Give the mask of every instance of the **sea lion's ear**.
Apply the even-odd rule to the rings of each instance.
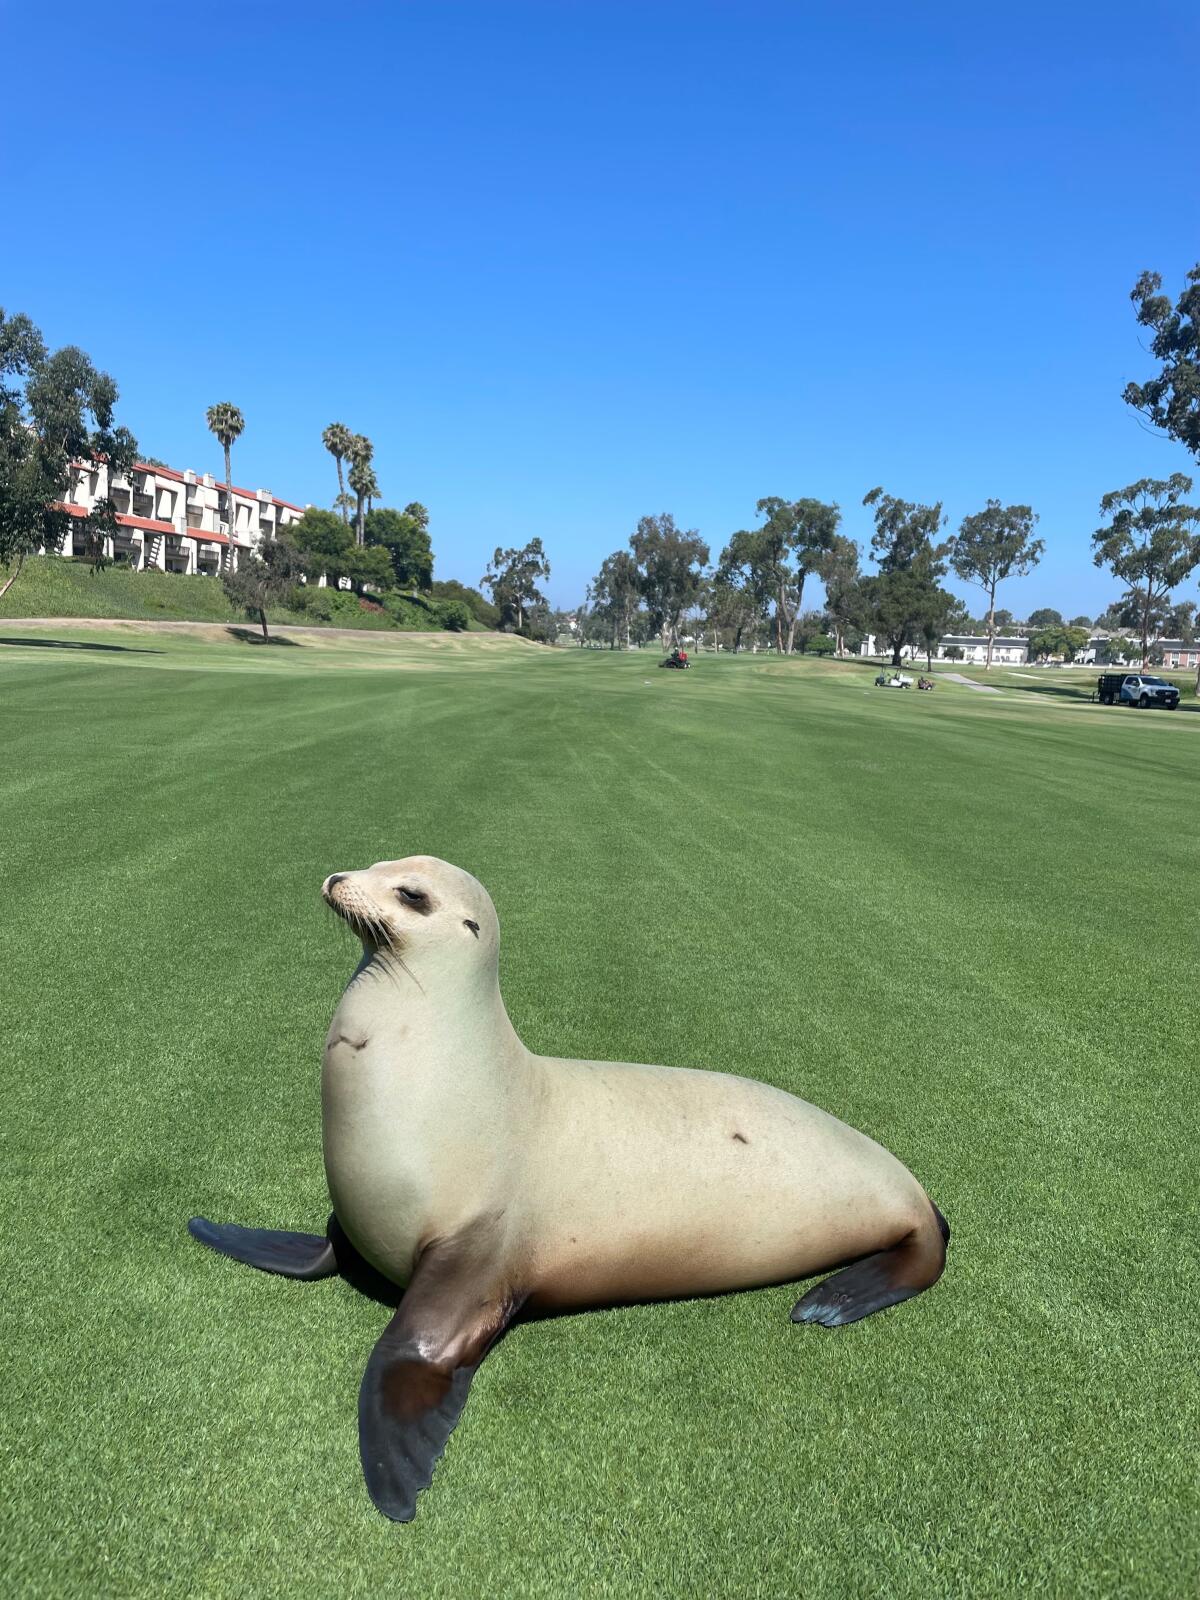
[[[480,935],[480,929],[478,923],[469,918],[464,920],[464,926],[471,930],[477,940]]]

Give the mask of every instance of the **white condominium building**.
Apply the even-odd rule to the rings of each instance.
[[[67,499],[59,504],[73,518],[84,518],[98,500],[110,495],[116,512],[117,534],[105,540],[105,556],[135,568],[214,575],[237,566],[237,551],[254,551],[260,542],[302,517],[305,508],[276,498],[266,490],[247,490],[215,481],[213,476],[139,462],[128,476],[114,475],[110,482],[107,464],[102,461],[73,463]],[[82,536],[69,531],[59,553],[67,556],[88,554]]]

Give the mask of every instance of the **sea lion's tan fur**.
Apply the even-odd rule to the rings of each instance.
[[[360,1253],[391,1280],[404,1285],[428,1246],[485,1232],[506,1289],[535,1307],[555,1309],[695,1294],[797,1279],[910,1238],[918,1240],[922,1278],[935,1279],[945,1254],[933,1209],[920,1185],[897,1159],[869,1138],[781,1089],[724,1073],[535,1056],[525,1048],[508,1019],[498,985],[499,926],[491,899],[472,876],[436,858],[418,856],[327,879],[324,896],[364,937],[364,958],[341,999],[327,1038],[323,1075],[324,1154],[335,1214]]]

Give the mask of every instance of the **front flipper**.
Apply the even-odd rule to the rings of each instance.
[[[192,1217],[188,1223],[188,1231],[195,1239],[221,1254],[264,1271],[304,1280],[325,1278],[339,1272],[333,1244],[328,1237],[302,1233],[248,1228],[233,1224],[216,1224],[203,1217]]]
[[[494,1342],[501,1336],[524,1297],[512,1293],[495,1261],[495,1228],[483,1222],[455,1239],[430,1246],[422,1254],[401,1305],[373,1350],[361,1384],[359,1410],[360,1455],[367,1488],[376,1507],[393,1520],[410,1521],[415,1514],[417,1493],[429,1485],[435,1467],[462,1412],[475,1371]]]

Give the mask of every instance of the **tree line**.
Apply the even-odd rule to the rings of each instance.
[[[883,643],[897,666],[906,650],[932,653],[945,634],[982,634],[987,640],[986,667],[991,668],[995,638],[1014,622],[1011,613],[996,606],[1000,583],[1030,573],[1044,553],[1044,541],[1034,536],[1038,517],[1029,505],[1003,505],[995,499],[962,520],[956,534],[944,539],[943,505],[906,501],[876,486],[864,498],[876,524],[870,547],[876,571],[862,572],[858,545],[841,533],[841,508],[812,498],[758,500],[759,527],[735,531],[712,564],[708,546],[695,529],[679,530],[671,514],[643,517],[625,549],[608,556],[589,586],[582,624],[585,638],[604,639],[612,649],[657,634],[665,650],[678,645],[684,616],[715,646],[739,650],[764,638],[781,654],[812,647],[840,654],[870,635]],[[1169,628],[1180,638],[1191,638],[1196,604],[1172,601],[1172,593],[1200,564],[1199,510],[1182,501],[1193,485],[1184,474],[1165,480],[1144,479],[1102,497],[1101,510],[1110,520],[1093,535],[1094,559],[1108,566],[1126,588],[1102,619],[1110,628],[1129,630],[1125,653],[1148,659],[1153,641]],[[1086,645],[1092,623],[1086,617],[1067,624],[1057,611],[1030,618],[1030,649],[1034,655],[1074,654]],[[987,607],[979,621],[940,582],[949,571],[981,589]],[[821,612],[802,610],[806,584],[814,576],[825,584],[825,606]]]
[[[1031,507],[988,500],[982,509],[964,518],[954,536],[940,541],[945,522],[940,504],[903,501],[877,486],[863,498],[874,514],[873,574],[861,572],[859,547],[840,532],[840,508],[814,499],[763,498],[756,504],[761,526],[734,533],[711,566],[709,548],[695,529],[680,532],[670,514],[642,518],[627,545],[604,560],[581,609],[581,632],[616,648],[658,633],[664,648],[678,643],[681,618],[690,613],[719,648],[726,639],[734,650],[767,631],[781,654],[811,646],[843,653],[847,639],[871,634],[885,642],[896,665],[906,647],[932,648],[946,632],[985,633],[989,669],[998,630],[1014,620],[995,604],[1000,583],[1030,573],[1045,551]],[[1092,535],[1094,564],[1107,567],[1124,587],[1096,624],[1117,635],[1105,648],[1110,656],[1135,654],[1146,664],[1158,637],[1194,638],[1196,604],[1172,596],[1200,565],[1200,509],[1186,501],[1194,482],[1184,473],[1164,479],[1144,478],[1103,495],[1099,509],[1106,520]],[[1151,353],[1162,365],[1146,383],[1128,383],[1122,397],[1166,437],[1177,441],[1200,460],[1200,262],[1192,268],[1176,303],[1163,293],[1160,274],[1144,272],[1131,292],[1138,322],[1152,332]],[[1074,654],[1088,642],[1088,618],[1067,622],[1055,611],[1032,616],[1029,643],[1033,655]],[[988,603],[981,625],[939,583],[948,571],[980,588]],[[805,582],[814,574],[825,583],[824,612],[802,611]]]
[[[713,642],[735,649],[765,633],[781,654],[812,646],[844,652],[848,641],[870,633],[887,645],[893,659],[974,623],[961,602],[941,585],[948,572],[978,587],[988,603],[980,630],[988,639],[988,663],[1005,612],[996,608],[998,585],[1031,572],[1045,550],[1032,507],[989,500],[947,539],[942,504],[906,501],[877,486],[864,497],[876,525],[869,546],[876,571],[863,572],[859,547],[841,532],[841,508],[815,498],[758,500],[758,526],[733,532],[714,563],[697,529],[680,530],[669,513],[642,517],[627,544],[604,560],[578,613],[585,635],[617,647],[657,635],[666,649],[678,643],[685,615],[702,622]],[[321,436],[335,463],[338,489],[331,513],[311,507],[282,539],[269,540],[225,575],[233,594],[261,615],[303,577],[345,582],[364,604],[386,604],[390,594],[441,602],[443,626],[464,627],[476,622],[552,641],[558,622],[539,586],[551,571],[541,540],[495,552],[476,588],[434,582],[428,510],[415,500],[398,509],[375,505],[381,496],[371,439],[336,421]],[[29,317],[0,311],[0,570],[0,597],[15,582],[30,552],[61,549],[69,520],[63,508],[74,460],[104,457],[113,476],[128,473],[139,458],[135,437],[115,420],[117,384],[75,346],[51,351]],[[1192,633],[1195,605],[1172,597],[1200,564],[1200,509],[1189,503],[1193,479],[1177,472],[1167,479],[1144,478],[1101,497],[1102,524],[1092,536],[1094,564],[1107,567],[1124,587],[1104,618],[1124,630],[1144,663],[1166,627],[1183,639]],[[1159,274],[1144,272],[1131,293],[1138,322],[1152,332],[1151,350],[1161,368],[1143,384],[1128,383],[1123,398],[1156,428],[1200,458],[1200,262],[1175,304],[1163,292]],[[111,499],[99,499],[76,524],[97,567],[118,524]],[[226,485],[232,488],[232,448],[246,428],[241,410],[228,400],[208,408],[207,424],[224,451]],[[1037,648],[1070,654],[1083,619],[1065,624],[1056,612],[1037,632]],[[823,611],[803,610],[806,583],[815,576],[825,585]]]

